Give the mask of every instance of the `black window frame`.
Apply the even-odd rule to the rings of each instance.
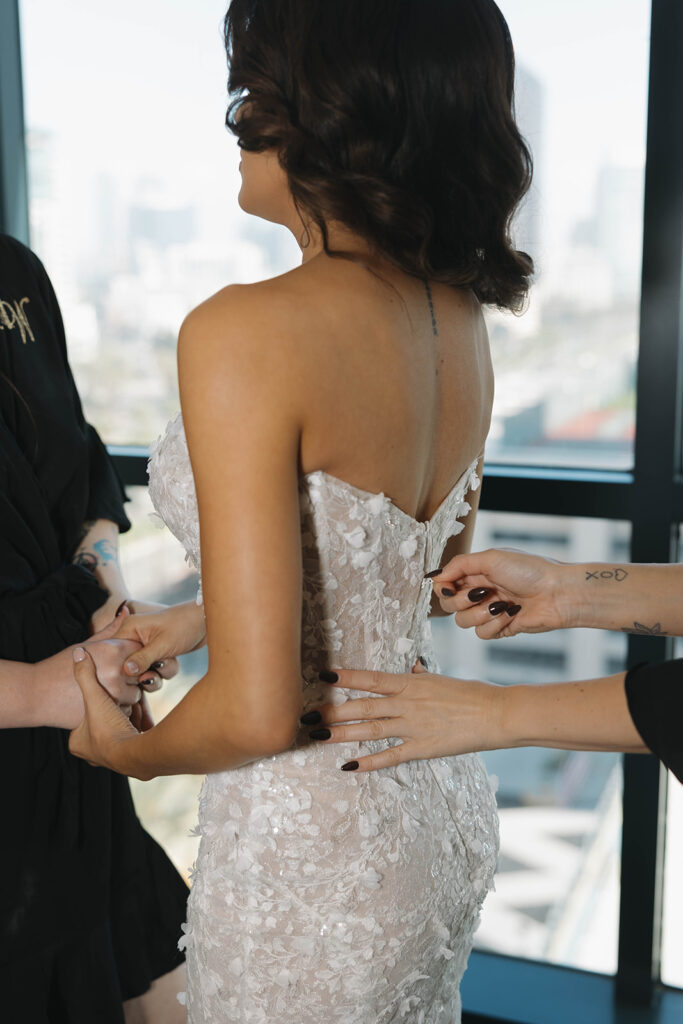
[[[642,275],[634,464],[631,473],[487,464],[481,507],[489,511],[628,520],[632,524],[631,559],[638,562],[665,562],[677,559],[679,524],[683,522],[683,479],[681,457],[683,394],[683,64],[683,3],[679,0],[652,0]],[[616,976],[605,976],[497,954],[473,952],[463,985],[463,1021],[481,1024],[628,1024],[672,1024],[683,1019],[683,990],[668,988],[659,981],[659,963],[667,777],[653,756],[625,755],[618,964]],[[20,35],[19,0],[4,0],[0,7],[0,230],[29,243],[29,226]],[[147,485],[145,449],[112,447],[111,452],[126,485]],[[673,656],[673,638],[630,636],[627,662],[656,661]]]

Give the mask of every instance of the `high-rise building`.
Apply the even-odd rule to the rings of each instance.
[[[541,237],[540,185],[542,169],[543,107],[543,88],[539,80],[522,65],[518,65],[516,70],[515,89],[515,109],[518,126],[532,153],[534,164],[534,174],[531,187],[521,206],[515,219],[514,238],[518,247],[537,259],[540,251]]]

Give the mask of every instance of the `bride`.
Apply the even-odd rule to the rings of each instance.
[[[493,0],[233,0],[225,22],[232,100],[226,120],[242,148],[240,205],[249,213],[288,226],[302,246],[302,265],[275,279],[224,289],[189,314],[179,334],[181,416],[170,425],[150,461],[150,489],[157,508],[201,571],[210,669],[163,722],[139,734],[100,687],[85,651],[75,668],[88,709],[70,744],[75,755],[141,779],[177,773],[207,773],[200,804],[201,841],[186,927],[189,1020],[194,1024],[320,1024],[452,1024],[460,1019],[459,986],[498,853],[495,801],[477,755],[395,766],[376,773],[356,772],[358,756],[384,747],[381,721],[374,742],[316,745],[299,723],[315,724],[320,703],[358,696],[334,687],[336,666],[403,672],[419,657],[434,666],[428,625],[431,585],[424,576],[470,542],[492,400],[492,374],[481,304],[517,308],[525,296],[532,262],[510,245],[508,223],[529,181],[529,157],[512,116],[513,54],[507,27]],[[181,606],[160,615],[131,617],[127,629],[146,643],[163,636],[166,655],[195,646],[204,635],[202,608]]]

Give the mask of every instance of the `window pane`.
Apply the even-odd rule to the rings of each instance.
[[[89,415],[110,443],[150,442],[177,408],[174,344],[180,322],[193,305],[223,285],[274,273],[296,263],[298,250],[285,230],[245,216],[237,207],[237,149],[223,128],[226,72],[219,25],[227,0],[196,0],[192,3],[126,0],[107,6],[72,0],[54,4],[21,0],[33,244],[55,282],[67,326],[71,356]],[[645,0],[500,0],[518,52],[517,100],[522,128],[534,151],[536,183],[516,225],[517,240],[537,261],[538,277],[528,311],[521,318],[492,312],[489,318],[497,377],[497,399],[489,457],[498,460],[616,467],[630,464],[634,418],[634,377],[640,261],[649,3]]]
[[[525,748],[484,754],[487,769],[499,778],[498,799],[500,814],[501,851],[495,891],[487,897],[475,943],[482,949],[609,973],[616,969],[617,953],[621,821],[621,758],[615,754]],[[486,642],[454,626],[451,619],[435,619],[433,627],[441,669],[449,674],[507,684],[553,682],[594,677],[624,670],[626,653],[626,636],[597,630],[569,630]],[[601,520],[482,513],[478,515],[473,551],[493,546],[518,546],[532,552],[568,561],[622,561],[631,534],[629,525]]]
[[[681,935],[683,935],[683,880],[681,876],[681,865],[683,861],[683,786],[669,775],[667,802],[666,837],[662,948],[662,979],[665,984],[683,988],[683,958],[681,954]],[[679,645],[682,649],[677,653],[677,657],[683,657],[683,645]]]
[[[189,309],[226,284],[266,277],[296,263],[298,250],[286,230],[246,216],[237,205],[238,149],[224,126],[227,72],[220,27],[228,0],[121,0],[109,5],[73,0],[51,4],[38,0],[21,0],[32,243],[54,281],[66,324],[70,356],[89,417],[109,443],[150,443],[178,408],[175,349],[178,328]]]
[[[121,537],[121,559],[124,576],[132,596],[141,600],[171,604],[193,599],[197,592],[197,574],[186,565],[183,548],[154,513],[146,487],[132,487],[127,490],[132,502],[126,507],[134,529]],[[196,823],[198,796],[202,778],[189,775],[158,778],[144,783],[131,778],[131,785],[138,814],[144,825],[165,849],[183,875],[188,879],[189,869],[195,859],[198,839],[189,833]],[[162,690],[147,697],[156,720],[167,715],[192,685],[205,673],[207,665],[206,649],[182,656],[178,676],[166,682]]]
[[[520,317],[494,312],[488,316],[497,379],[494,424],[487,450],[490,460],[615,468],[631,466],[634,428],[634,384],[642,236],[642,202],[646,112],[649,20],[649,0],[567,0],[549,3],[538,0],[498,0],[509,24],[517,55],[517,109],[522,131],[532,148],[536,179],[515,226],[516,241],[534,257],[538,272],[528,310]]]
[[[683,988],[683,958],[681,954],[681,935],[683,935],[683,881],[680,868],[683,861],[683,786],[669,773],[668,778],[665,859],[661,971],[662,979],[665,984]],[[683,658],[683,638],[677,638],[674,652],[675,658]],[[683,536],[683,527],[679,531],[679,551]]]

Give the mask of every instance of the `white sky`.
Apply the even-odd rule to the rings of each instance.
[[[55,130],[73,159],[75,181],[84,168],[106,168],[121,182],[149,173],[188,193],[233,192],[236,182],[234,152],[223,125],[226,71],[220,31],[225,0],[58,0],[21,0],[27,125]],[[536,76],[544,88],[543,150],[538,154],[539,178],[548,242],[559,241],[575,221],[590,212],[597,169],[601,164],[640,165],[644,155],[649,4],[646,0],[498,0],[512,30],[518,61]]]

